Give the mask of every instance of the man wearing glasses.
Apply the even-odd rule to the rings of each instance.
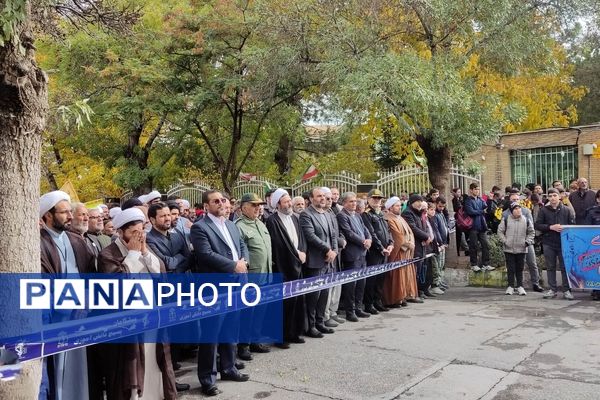
[[[195,252],[196,270],[201,273],[225,273],[230,274],[237,273],[242,274],[247,273],[249,255],[245,244],[236,225],[224,217],[226,199],[219,191],[210,190],[203,193],[202,202],[207,216],[199,220],[192,226],[190,234],[192,244]],[[236,345],[232,343],[221,344],[213,343],[203,343],[199,345],[197,371],[202,393],[207,396],[215,396],[222,392],[216,386],[217,365],[216,360],[217,350],[219,350],[221,367],[221,380],[230,380],[240,382],[247,381],[250,376],[239,372],[235,365]]]

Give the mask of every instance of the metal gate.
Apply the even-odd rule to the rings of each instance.
[[[291,188],[293,196],[300,196],[305,192],[319,186],[332,188],[333,187],[337,188],[341,194],[345,192],[357,192],[358,186],[362,183],[359,179],[359,175],[343,172],[336,174],[325,174],[321,175],[316,178],[306,181],[297,181]]]
[[[278,185],[273,183],[269,181],[265,178],[257,176],[250,180],[241,179],[237,181],[232,189],[232,193],[233,197],[239,200],[243,194],[248,193],[256,193],[259,197],[264,198],[265,192],[270,189],[275,189],[279,187]]]
[[[428,171],[428,167],[420,168],[413,166],[400,167],[380,173],[380,178],[377,182],[377,187],[387,196],[416,193],[422,194],[428,192],[432,186],[429,180]],[[475,176],[469,175],[456,167],[451,167],[450,182],[451,187],[446,189],[450,190],[455,187],[459,187],[465,192],[471,183],[476,182],[481,185],[481,176]]]
[[[210,186],[203,182],[195,182],[197,183],[182,184],[178,184],[171,187],[167,192],[167,196],[176,195],[188,201],[192,207],[196,204],[202,204],[202,195],[205,191],[210,190]]]

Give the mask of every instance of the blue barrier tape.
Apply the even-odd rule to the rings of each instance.
[[[0,339],[0,348],[12,351],[18,356],[19,362],[30,361],[55,354],[100,343],[106,342],[167,327],[191,322],[221,314],[237,311],[245,307],[241,302],[232,307],[226,307],[226,296],[219,296],[219,300],[214,307],[207,308],[196,306],[168,304],[153,310],[133,310],[48,325],[42,332],[18,338]],[[309,278],[304,278],[262,288],[262,304],[281,299],[281,289],[283,293],[283,299],[294,297],[363,279],[419,262],[434,255],[429,253],[426,257],[382,264],[355,269],[331,273]],[[0,370],[0,380],[14,379],[21,367],[17,364]]]

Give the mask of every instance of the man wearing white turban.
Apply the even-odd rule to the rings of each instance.
[[[41,269],[42,273],[61,274],[68,273],[72,274],[96,272],[95,267],[95,260],[82,237],[74,233],[67,231],[73,218],[69,195],[61,191],[55,191],[44,194],[40,199],[40,219],[44,222],[40,231],[41,259]],[[92,376],[88,376],[88,358],[86,348],[61,353],[44,359],[44,378],[47,374],[48,380],[44,379],[40,388],[41,395],[60,400],[78,399],[87,400],[91,398],[95,398],[101,388],[94,385],[95,380]],[[62,315],[56,313],[51,316],[53,322],[59,322]]]

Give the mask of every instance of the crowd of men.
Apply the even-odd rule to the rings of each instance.
[[[258,353],[269,352],[272,345],[286,350],[293,344],[305,344],[305,337],[317,339],[333,333],[339,324],[357,323],[374,315],[444,294],[448,287],[444,276],[446,252],[456,222],[457,241],[470,256],[472,271],[491,270],[487,232],[496,230],[504,244],[509,276],[509,291],[524,294],[522,273],[525,259],[529,267],[534,291],[541,291],[534,250],[535,230],[540,233],[548,271],[549,288],[543,297],[557,297],[556,269],[562,270],[563,285],[567,285],[560,248],[560,233],[562,226],[574,223],[600,224],[600,191],[595,194],[587,189],[587,181],[582,177],[567,198],[561,186],[549,189],[542,200],[536,186],[530,195],[516,187],[508,188],[504,199],[495,191],[482,198],[478,184],[472,184],[466,196],[454,188],[452,203],[457,218],[450,217],[445,198],[434,188],[425,196],[418,194],[385,197],[379,189],[372,189],[364,199],[351,192],[341,193],[335,188],[317,187],[301,196],[293,197],[284,189],[269,190],[264,198],[250,192],[235,200],[216,190],[204,191],[201,202],[192,209],[186,200],[175,197],[162,201],[159,191],[128,200],[122,204],[88,209],[81,203],[72,204],[67,193],[56,191],[43,195],[40,200],[41,272],[56,273],[230,273],[280,273],[284,281],[321,276],[334,272],[411,259],[408,265],[379,275],[283,300],[283,341],[279,343],[203,343],[193,347],[197,354],[197,373],[202,393],[207,396],[218,395],[217,379],[244,382],[250,377],[239,371]],[[176,383],[174,374],[189,347],[165,343],[101,344],[45,358],[40,398],[64,400],[110,399],[175,399],[178,391],[189,390],[189,385]],[[562,289],[565,299],[573,298],[567,286]],[[253,317],[261,321],[269,317],[257,312]]]

